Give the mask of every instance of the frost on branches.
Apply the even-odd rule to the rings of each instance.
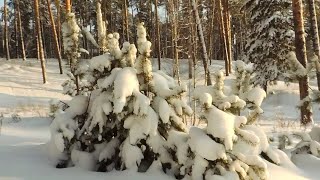
[[[169,143],[170,134],[182,133],[186,131],[182,118],[192,114],[192,110],[186,103],[184,99],[186,87],[178,85],[172,78],[160,71],[151,72],[151,63],[149,56],[151,43],[146,40],[146,33],[143,24],[138,24],[138,30],[139,34],[138,39],[139,58],[136,62],[136,54],[137,50],[133,44],[125,43],[120,50],[117,33],[108,35],[108,45],[109,53],[91,59],[88,63],[84,63],[78,68],[79,74],[83,74],[87,87],[86,92],[76,96],[67,104],[68,108],[57,113],[51,127],[50,153],[50,157],[58,168],[77,166],[90,170],[99,171],[110,171],[114,169],[120,170],[131,169],[144,172],[154,163],[161,164],[167,169],[174,169],[178,164],[172,156],[179,155],[180,149]]]
[[[104,21],[102,16],[101,7],[101,0],[97,0],[96,3],[96,10],[97,22],[98,40],[99,45],[100,49],[104,52],[106,52],[107,48],[107,42],[106,37],[107,29],[106,27],[107,21]]]
[[[248,0],[244,7],[247,12],[248,10],[249,20],[249,24],[248,35],[243,60],[254,63],[254,67],[256,75],[254,79],[254,84],[262,87],[266,87],[268,81],[273,81],[283,77],[280,76],[289,68],[286,62],[286,57],[289,52],[293,50],[294,35],[292,17],[291,4],[291,0]]]
[[[79,65],[80,62],[78,60],[81,55],[81,53],[85,53],[89,54],[89,52],[88,51],[84,49],[79,47],[80,38],[81,38],[83,34],[93,45],[97,45],[97,44],[90,33],[85,29],[81,30],[77,23],[74,13],[67,13],[65,22],[62,25],[63,40],[63,44],[64,50],[66,57],[70,64],[71,73],[68,73],[69,79],[62,84],[64,93],[73,96],[75,96],[78,92],[79,91],[83,92],[86,87],[86,82],[80,82],[80,80],[83,75],[82,73],[81,75],[81,70],[83,70],[84,65]]]
[[[283,153],[273,148],[269,145],[267,137],[263,130],[253,124],[257,116],[263,112],[260,106],[266,94],[260,87],[254,87],[250,83],[252,77],[252,65],[239,61],[235,62],[235,78],[232,85],[232,94],[227,96],[224,92],[224,75],[222,71],[215,73],[215,84],[212,86],[200,87],[196,88],[194,94],[196,99],[199,100],[202,107],[201,115],[208,125],[203,129],[195,127],[190,128],[188,143],[190,147],[191,161],[189,161],[190,165],[185,168],[189,173],[185,176],[191,179],[221,179],[268,179],[267,165],[265,160],[278,165],[282,165],[282,159]],[[247,113],[247,117],[238,115],[243,114]]]
[[[245,76],[234,82],[240,85],[233,95],[224,95],[224,75],[221,71],[215,74],[216,85],[200,88],[195,92],[195,96],[200,102],[203,116],[207,123],[207,127],[202,128],[192,127],[189,131],[183,122],[185,117],[192,115],[192,111],[185,101],[187,89],[185,85],[178,85],[174,79],[161,71],[151,72],[150,50],[151,44],[146,38],[146,31],[142,23],[137,26],[138,38],[138,48],[126,41],[120,49],[118,40],[119,34],[115,33],[108,35],[108,53],[93,58],[89,61],[81,64],[77,70],[83,77],[84,87],[81,94],[74,97],[67,104],[64,110],[55,111],[55,118],[51,126],[51,139],[48,143],[50,159],[54,162],[57,168],[76,166],[89,170],[107,172],[114,170],[132,170],[142,172],[147,171],[150,166],[161,166],[164,172],[174,176],[178,179],[192,180],[213,179],[267,179],[268,175],[266,163],[263,158],[275,164],[281,165],[279,152],[269,146],[267,138],[263,131],[254,125],[249,125],[247,117],[236,115],[251,103],[259,107],[265,95],[263,90],[254,88],[247,83],[249,75],[241,71],[241,68],[249,72],[249,68],[243,63],[237,61],[237,76]]]
[[[214,74],[215,84],[211,86],[200,86],[195,88],[194,95],[196,99],[202,101],[205,96],[202,94],[207,93],[212,97],[211,101],[214,106],[223,111],[238,115],[240,115],[241,111],[246,114],[247,118],[247,124],[252,124],[255,122],[259,115],[263,113],[263,111],[260,107],[266,95],[265,91],[259,87],[254,87],[251,83],[253,77],[252,72],[252,64],[246,64],[242,61],[235,61],[235,78],[232,83],[232,94],[228,95],[224,93],[224,81],[225,77],[223,72],[219,71]]]
[[[74,72],[76,68],[77,60],[80,56],[79,42],[79,38],[81,35],[81,30],[76,21],[75,14],[73,13],[67,13],[66,16],[66,21],[62,24],[63,44],[64,50],[68,60],[71,61],[68,63],[71,63],[71,71]]]

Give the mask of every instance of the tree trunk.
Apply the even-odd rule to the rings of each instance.
[[[177,77],[179,85],[181,82],[180,78],[179,65],[178,48],[178,43],[177,26],[177,19],[176,12],[177,14],[176,7],[174,1],[175,0],[169,0],[169,15],[171,27],[171,31],[172,47],[172,53],[174,62],[173,73],[173,77]]]
[[[56,25],[57,25],[56,29],[58,40],[60,52],[61,57],[63,54],[62,42],[61,31],[61,15],[60,0],[55,0],[55,4],[57,13]]]
[[[193,77],[193,70],[195,67],[195,61],[194,42],[194,25],[192,15],[193,17],[193,10],[192,5],[190,0],[188,2],[188,8],[189,22],[188,20],[189,26],[189,31],[188,46],[189,70],[189,79],[192,79]],[[195,77],[195,74],[194,75]]]
[[[48,9],[50,18],[51,25],[52,27],[52,31],[54,39],[55,47],[56,56],[58,59],[60,74],[63,74],[62,63],[61,53],[60,51],[58,39],[56,28],[54,20],[51,9],[51,4],[50,0],[46,0],[47,2]]]
[[[313,0],[308,0],[309,17],[310,29],[310,34],[313,44],[313,49],[316,55],[320,58],[320,54],[319,39],[318,27],[316,14],[315,5],[315,1]],[[318,90],[320,90],[320,70],[319,59],[317,59],[316,63],[315,61],[317,80]]]
[[[66,10],[66,13],[71,13],[71,0],[65,0],[66,8],[65,6]]]
[[[124,26],[123,28],[125,29],[124,33],[125,31],[124,36],[126,37],[126,41],[130,42],[129,26],[128,13],[128,4],[127,0],[123,0],[123,4],[124,6],[123,10],[124,18]]]
[[[158,0],[156,0],[154,1],[155,7],[155,13],[156,29],[156,47],[157,51],[158,65],[158,69],[161,70],[161,49],[160,44],[161,40],[160,33],[159,21],[158,10]]]
[[[210,74],[210,70],[208,68],[208,56],[207,52],[204,38],[202,25],[201,22],[198,11],[196,2],[194,1],[196,0],[192,0],[193,12],[195,17],[197,28],[197,32],[199,40],[200,40],[202,52],[202,57],[205,74],[206,84],[208,85],[212,85],[211,77]]]
[[[7,2],[8,1],[4,0],[4,31],[5,37],[4,37],[6,53],[6,59],[9,60],[10,60],[9,42],[8,35],[8,24],[7,20],[8,22],[7,15]]]
[[[296,54],[297,58],[301,64],[302,64],[305,68],[307,63],[306,50],[306,45],[304,32],[303,13],[302,0],[292,0],[292,7],[294,20],[295,36],[295,40]],[[307,99],[309,95],[309,91],[308,90],[309,84],[307,75],[304,75],[306,76],[300,78],[299,81],[300,98],[303,103],[300,108],[301,108],[301,123],[302,125],[306,125],[313,122],[312,118],[311,105],[309,100]]]
[[[47,45],[46,43],[47,39],[45,37],[43,32],[45,32],[45,30],[44,23],[41,22],[41,18],[40,21],[40,25],[41,29],[40,31],[41,33],[42,47],[44,55],[44,59],[47,59],[48,58],[47,51]],[[39,14],[41,13],[39,10]]]
[[[20,4],[20,0],[16,0],[18,20],[18,25],[19,29],[20,37],[21,48],[23,61],[27,60],[26,59],[25,47],[23,33],[21,19]]]
[[[4,24],[3,20],[4,16],[2,11],[0,22],[3,24],[1,27],[0,25],[1,29],[1,57],[2,57],[6,56],[4,55],[5,53],[4,52],[5,46],[4,43],[5,45],[4,40],[4,36],[5,38],[4,31],[4,26],[3,27]]]
[[[105,53],[107,49],[106,38],[107,34],[106,33],[106,23],[104,19],[103,18],[101,7],[101,0],[97,0],[96,3],[96,9],[97,21],[98,39],[98,43],[100,47],[100,53]]]
[[[40,18],[39,11],[39,7],[38,0],[34,0],[35,17],[36,25],[37,35],[39,47],[39,56],[41,64],[43,80],[43,83],[46,83],[46,70],[44,56],[43,47],[41,31]]]
[[[13,1],[14,11],[14,30],[15,46],[15,52],[16,56],[15,54],[16,59],[19,59],[19,53],[18,46],[19,48],[18,33],[18,24],[17,5],[16,1],[15,0]]]
[[[224,31],[226,41],[228,57],[228,68],[230,74],[232,70],[231,66],[232,58],[232,49],[231,34],[230,13],[229,8],[229,4],[228,0],[224,0],[223,15],[224,13],[224,27],[225,33]]]
[[[221,34],[223,41],[224,50],[225,62],[225,66],[226,76],[229,76],[229,61],[230,61],[229,57],[227,41],[226,35],[225,24],[224,14],[223,11],[222,4],[221,0],[218,0],[218,7],[220,22],[220,28]]]

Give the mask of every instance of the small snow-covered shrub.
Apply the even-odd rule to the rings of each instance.
[[[192,157],[192,161],[189,161],[189,165],[183,168],[183,170],[187,169],[187,177],[197,180],[204,179],[213,179],[217,178],[224,179],[268,179],[268,175],[267,166],[263,159],[265,159],[277,165],[281,165],[281,160],[279,152],[269,145],[267,137],[263,130],[254,125],[247,125],[247,117],[234,115],[229,112],[225,112],[218,108],[211,102],[213,98],[207,92],[198,97],[203,109],[203,116],[207,122],[207,126],[203,129],[195,127],[190,129],[188,143],[190,147],[189,157]]]
[[[215,84],[211,86],[199,86],[195,88],[194,95],[195,98],[201,100],[204,93],[208,93],[212,98],[212,104],[219,109],[226,112],[229,112],[236,115],[240,115],[241,111],[246,114],[247,120],[247,124],[251,124],[255,122],[259,116],[263,111],[260,107],[266,95],[265,91],[259,87],[254,87],[251,83],[251,79],[253,78],[252,69],[252,64],[246,64],[242,61],[236,61],[235,66],[235,78],[232,82],[232,94],[228,95],[224,94],[224,83],[225,77],[223,72],[219,71],[214,74]]]
[[[11,115],[12,121],[12,122],[16,123],[21,121],[21,117],[20,116],[18,113],[14,113]]]
[[[294,160],[297,155],[302,154],[310,154],[319,158],[320,158],[320,128],[318,127],[313,127],[309,133],[303,132],[297,132],[280,134],[279,137],[279,149],[285,150],[283,149],[285,149],[291,153],[291,158],[293,162],[295,162]],[[300,139],[300,141],[296,144],[295,144],[293,148],[287,148],[288,145],[293,145],[294,139]]]
[[[56,117],[54,116],[58,113],[59,113],[60,110],[65,110],[67,108],[67,104],[61,101],[55,100],[53,99],[49,101],[49,117],[54,118]]]

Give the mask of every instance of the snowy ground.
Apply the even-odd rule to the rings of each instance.
[[[0,58],[0,114],[2,113],[4,117],[0,134],[0,180],[5,179],[76,179],[87,179],[91,178],[98,179],[111,179],[115,180],[126,179],[163,179],[173,179],[159,171],[161,170],[154,169],[145,174],[141,174],[134,172],[112,172],[107,174],[103,173],[91,172],[85,171],[78,168],[55,169],[48,159],[46,153],[46,143],[50,137],[49,127],[51,120],[48,116],[48,103],[50,99],[67,100],[70,98],[61,94],[61,83],[66,79],[66,75],[60,75],[58,69],[57,62],[52,59],[48,60],[47,66],[48,76],[48,84],[42,84],[40,64],[35,60],[28,60],[27,62],[13,61],[8,62]],[[289,86],[280,83],[276,86],[272,87],[273,94],[269,94],[262,107],[265,112],[260,121],[260,125],[269,133],[273,133],[292,130],[299,131],[304,130],[299,125],[298,121],[299,113],[295,106],[299,100],[297,84],[293,84]],[[270,179],[274,180],[287,178],[290,179],[318,179],[319,175],[320,160],[310,156],[304,155],[294,159],[298,166],[288,163],[283,167],[279,167],[272,164],[268,163],[268,168],[270,171]],[[188,83],[187,76],[188,68],[186,62],[182,62],[182,66],[180,70],[183,79]],[[211,70],[223,69],[223,62],[214,61]],[[316,122],[320,121],[319,105],[314,107],[314,118]],[[198,67],[197,75],[199,84],[203,81],[201,74],[201,67]],[[165,61],[163,67],[166,71],[171,72],[171,64]]]

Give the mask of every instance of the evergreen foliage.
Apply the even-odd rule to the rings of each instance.
[[[294,36],[291,5],[291,0],[250,0],[244,5],[244,9],[248,12],[249,19],[248,22],[249,26],[247,34],[247,40],[244,52],[243,61],[254,63],[254,67],[256,76],[253,80],[255,85],[259,85],[266,88],[267,82],[285,78],[281,75],[286,72],[288,68],[288,63],[286,63],[286,57],[289,52],[293,50],[294,46]]]

